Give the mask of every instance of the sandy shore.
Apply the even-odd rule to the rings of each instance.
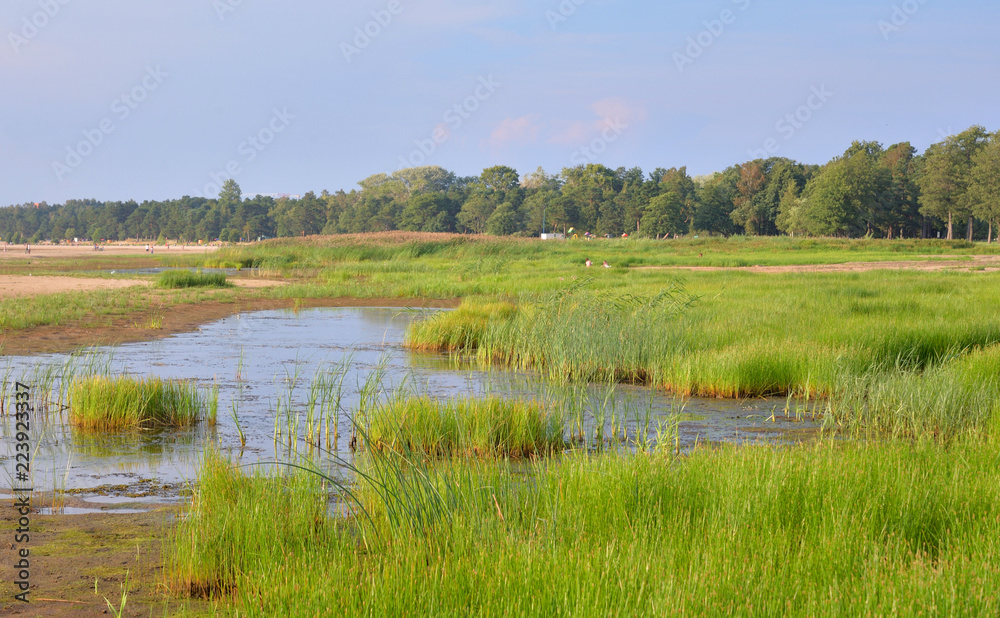
[[[31,254],[25,253],[24,245],[7,245],[4,252],[4,243],[0,243],[0,259],[36,259],[55,258],[64,259],[76,257],[82,258],[126,256],[137,255],[150,255],[143,245],[104,245],[104,250],[95,252],[92,244],[66,245],[31,245]],[[164,246],[155,246],[153,255],[180,255],[189,254],[194,255],[215,252],[219,247],[215,245],[200,246],[196,245],[170,245],[169,249]]]
[[[851,262],[835,264],[761,266],[729,267],[691,266],[678,265],[674,266],[643,266],[635,267],[636,270],[677,270],[700,271],[741,271],[765,273],[801,273],[824,272],[866,272],[876,270],[904,270],[927,271],[962,270],[974,270],[993,271],[1000,270],[1000,256],[970,256],[964,259],[941,259],[935,256],[922,260],[861,262]]]

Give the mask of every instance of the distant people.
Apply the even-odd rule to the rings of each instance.
[[[610,268],[610,267],[609,263],[605,260],[604,262],[603,260],[603,268]]]
[[[592,263],[590,259],[588,257],[585,262],[585,266],[588,268],[592,266]]]

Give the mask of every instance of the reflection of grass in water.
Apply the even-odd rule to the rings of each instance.
[[[159,427],[185,427],[195,424],[204,411],[211,423],[217,412],[217,396],[205,396],[192,384],[155,378],[108,377],[97,376],[73,380],[69,387],[70,409],[70,420],[75,426],[88,431],[110,431],[144,429]]]
[[[1000,571],[1000,488],[996,468],[996,445],[969,440],[946,449],[928,442],[839,443],[824,441],[813,446],[700,449],[678,461],[662,455],[575,454],[529,463],[456,459],[430,465],[391,451],[373,452],[357,461],[357,482],[342,497],[351,516],[344,520],[325,515],[325,495],[318,475],[297,471],[280,478],[248,477],[217,456],[208,456],[190,512],[181,521],[168,552],[171,582],[184,593],[212,593],[238,610],[273,615],[294,611],[309,616],[334,606],[350,615],[396,615],[424,611],[438,615],[639,615],[644,613],[710,615],[741,613],[812,615],[952,613],[994,614]]]

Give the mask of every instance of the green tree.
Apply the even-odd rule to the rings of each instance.
[[[968,239],[972,241],[973,223],[973,212],[971,199],[968,193],[974,156],[986,143],[988,134],[982,126],[974,126],[959,134],[948,137],[943,141],[930,146],[924,156],[923,170],[917,180],[921,191],[920,202],[922,214],[940,219],[947,222],[947,239],[954,239],[954,220],[968,218]]]
[[[471,199],[462,205],[461,209],[456,218],[459,224],[468,231],[479,234],[484,233],[491,215],[495,209],[494,205],[487,199],[481,196],[476,196]]]
[[[789,183],[779,205],[779,212],[776,222],[778,229],[792,236],[808,234],[809,230],[807,219],[805,215],[805,202],[799,195],[797,188],[794,183]]]
[[[732,175],[728,177],[724,174],[717,174],[707,180],[697,189],[697,207],[693,221],[693,228],[700,231],[721,234],[726,237],[736,234],[739,230],[731,216],[734,207],[732,195],[735,189],[735,183],[730,182]]]
[[[988,242],[992,242],[996,225],[1000,220],[1000,131],[990,136],[987,144],[974,155],[969,188],[969,194],[974,215],[990,224]]]
[[[908,236],[914,237],[922,233],[923,224],[919,208],[920,191],[916,183],[917,163],[916,150],[908,141],[890,146],[880,157],[880,164],[888,170],[890,186],[886,201],[885,223],[887,227],[886,236],[890,239],[894,238],[897,232],[902,237]]]
[[[665,236],[674,234],[681,235],[688,233],[688,227],[685,202],[684,197],[675,191],[671,190],[652,199],[640,224],[640,234],[649,237]]]
[[[511,202],[504,202],[493,211],[488,220],[486,226],[486,233],[497,236],[504,235],[509,235],[518,231],[519,227],[518,215],[517,210]]]
[[[400,229],[409,231],[440,232],[452,231],[454,218],[453,207],[447,196],[441,193],[426,193],[412,198],[402,210],[400,221]]]

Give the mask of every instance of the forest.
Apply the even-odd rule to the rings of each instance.
[[[921,155],[907,141],[887,147],[875,141],[856,141],[841,155],[821,166],[776,157],[746,162],[709,175],[691,177],[684,166],[647,172],[638,167],[613,169],[593,163],[566,168],[554,175],[540,168],[524,175],[503,164],[485,169],[479,176],[462,177],[435,165],[376,174],[358,182],[360,190],[308,193],[299,198],[243,197],[236,181],[228,180],[217,198],[188,197],[164,201],[126,201],[70,200],[63,204],[32,203],[0,208],[0,240],[13,243],[83,239],[92,241],[155,240],[236,242],[275,237],[374,232],[395,230],[529,236],[574,229],[580,234],[617,237],[624,234],[661,239],[687,235],[773,235],[902,238],[960,238],[993,241],[1000,216],[1000,133],[975,126],[932,145]]]

